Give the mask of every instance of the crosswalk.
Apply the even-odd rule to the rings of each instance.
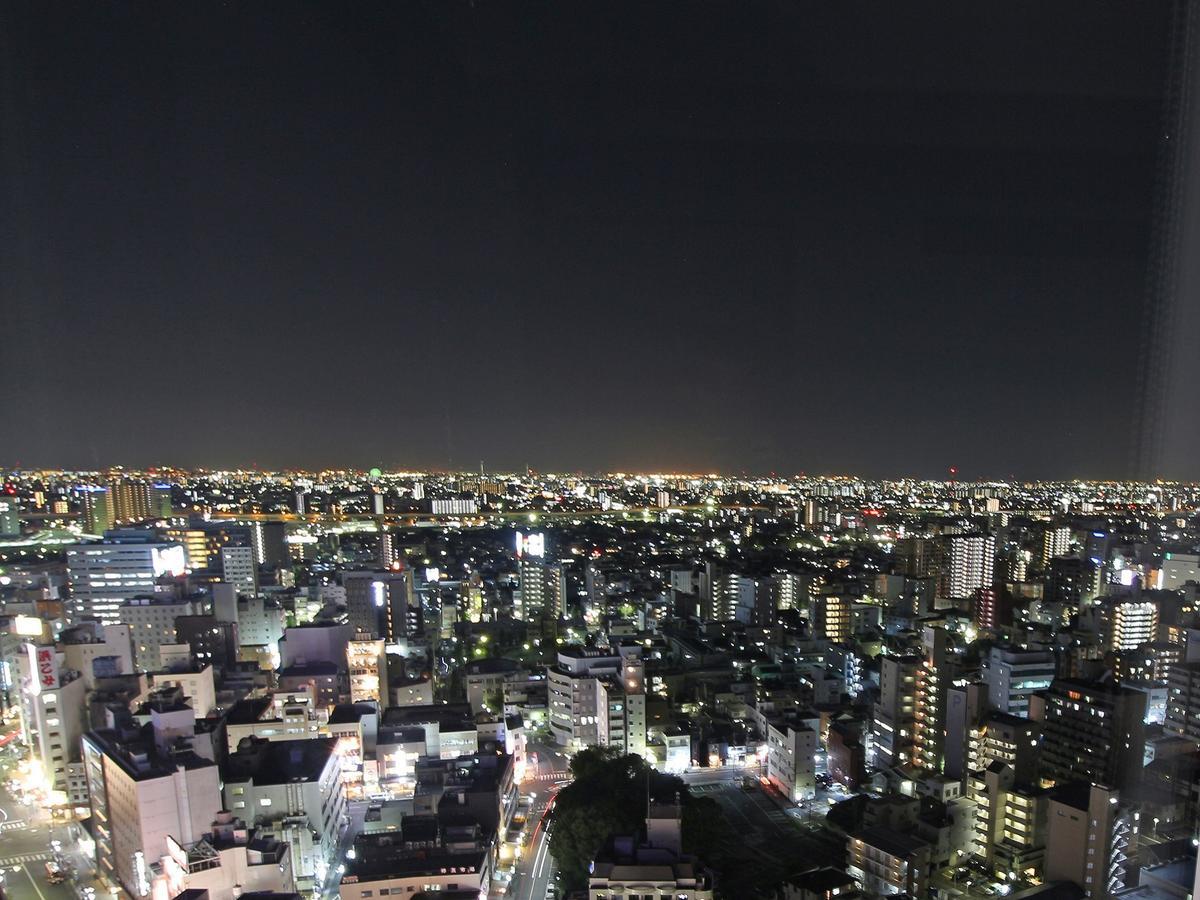
[[[21,830],[27,827],[27,823],[25,821],[11,820],[0,823],[0,833]]]
[[[535,774],[537,775],[527,776],[527,780],[548,781],[560,781],[570,779],[569,773],[564,771],[550,772]]]
[[[5,868],[31,862],[49,861],[54,855],[47,851],[42,851],[16,855],[4,858],[0,858],[0,868]]]
[[[779,809],[765,810],[766,817],[774,823],[780,823],[792,821],[792,818],[784,811]]]

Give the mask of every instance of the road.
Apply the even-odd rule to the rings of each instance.
[[[53,886],[46,879],[45,862],[54,858],[50,845],[52,839],[66,839],[66,827],[59,825],[52,828],[45,810],[23,805],[9,793],[5,785],[15,769],[17,755],[6,750],[0,756],[0,869],[3,873],[5,892],[9,900],[75,900],[75,891],[69,880]]]
[[[554,862],[549,850],[549,838],[553,825],[550,810],[553,798],[552,790],[538,790],[537,797],[530,809],[527,820],[533,831],[517,865],[517,870],[507,894],[519,900],[546,900],[551,887],[554,870]]]

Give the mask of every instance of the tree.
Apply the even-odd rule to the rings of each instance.
[[[550,849],[563,875],[564,886],[568,891],[585,888],[589,864],[613,835],[635,835],[642,831],[647,811],[647,799],[670,802],[678,798],[686,804],[691,799],[681,779],[656,772],[637,754],[622,755],[611,748],[591,747],[573,755],[570,766],[574,781],[559,793],[555,804],[554,825],[550,840]]]

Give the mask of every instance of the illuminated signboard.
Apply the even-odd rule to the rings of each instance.
[[[545,535],[540,533],[525,535],[520,532],[516,532],[516,554],[518,558],[525,556],[540,558],[545,556]]]
[[[13,622],[13,627],[16,634],[27,637],[36,637],[41,635],[43,630],[43,622],[40,618],[22,615],[17,615]]]
[[[152,549],[152,561],[154,572],[154,577],[161,577],[165,575],[176,577],[186,573],[186,555],[183,546],[179,545],[157,548]]]
[[[32,644],[27,645],[31,664],[32,682],[34,686],[34,693],[39,693],[45,690],[54,690],[60,686],[58,665],[56,653],[53,646],[39,646]]]

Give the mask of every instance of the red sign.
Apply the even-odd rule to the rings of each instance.
[[[56,689],[59,685],[59,679],[56,655],[54,647],[39,647],[36,651],[36,674],[41,689]]]

